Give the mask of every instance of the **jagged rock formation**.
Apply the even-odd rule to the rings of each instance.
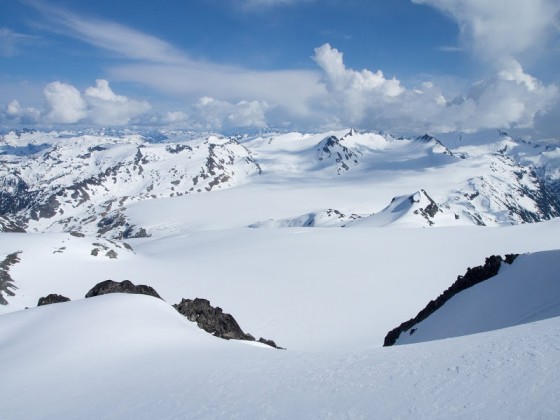
[[[498,274],[500,267],[503,262],[510,264],[517,258],[518,254],[509,254],[504,257],[493,255],[487,258],[484,265],[472,268],[468,268],[464,276],[458,276],[456,281],[436,299],[429,302],[427,306],[419,312],[417,316],[403,323],[388,333],[384,341],[384,346],[391,346],[395,344],[401,333],[410,330],[410,334],[414,333],[414,326],[427,318],[441,307],[450,299],[458,293],[475,285],[491,278]]]
[[[188,299],[182,299],[180,303],[173,305],[174,308],[192,322],[196,322],[200,328],[213,335],[227,340],[231,339],[255,341],[255,338],[250,334],[244,333],[232,315],[226,313],[219,307],[213,307],[207,299],[195,298],[194,300]],[[261,338],[257,341],[275,348],[279,348],[274,341]]]
[[[87,298],[98,296],[111,293],[119,293],[142,294],[152,296],[161,299],[158,293],[151,286],[143,285],[135,285],[127,279],[121,282],[116,282],[111,280],[107,280],[99,283],[90,290],[84,297]]]
[[[359,153],[351,150],[341,143],[341,141],[335,136],[329,136],[319,143],[317,147],[318,157],[318,161],[325,161],[334,160],[336,163],[336,170],[339,175],[343,172],[349,170],[351,166],[355,166],[359,165]]]
[[[38,306],[42,306],[57,303],[61,303],[70,301],[70,299],[64,296],[57,294],[49,294],[48,296],[39,298],[37,305]]]
[[[15,292],[13,291],[17,289],[14,283],[14,281],[10,275],[9,271],[11,267],[20,261],[19,255],[22,253],[20,251],[9,254],[0,262],[0,304],[7,305],[8,303],[4,295],[11,296],[15,296]]]

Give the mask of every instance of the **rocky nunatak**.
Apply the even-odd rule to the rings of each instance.
[[[237,322],[232,315],[223,312],[222,308],[218,307],[213,307],[207,299],[195,298],[194,300],[188,299],[182,299],[180,303],[173,305],[174,308],[192,322],[196,322],[198,327],[213,335],[225,339],[234,339],[252,341],[256,341],[278,349],[282,349],[274,341],[261,338],[257,340],[250,334],[244,333]]]
[[[71,300],[67,297],[57,294],[49,294],[48,296],[39,298],[37,305],[38,306],[42,306],[57,303],[61,303],[70,301]]]
[[[106,280],[94,286],[85,296],[85,298],[89,298],[111,293],[118,293],[141,294],[152,296],[161,299],[158,293],[151,286],[143,285],[134,285],[131,281],[127,280],[120,282],[116,282],[112,280]]]

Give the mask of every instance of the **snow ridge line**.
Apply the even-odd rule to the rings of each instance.
[[[504,258],[494,255],[486,258],[484,266],[477,266],[473,268],[468,268],[464,276],[459,275],[454,283],[434,300],[430,301],[425,308],[420,311],[415,317],[403,323],[388,333],[385,338],[383,346],[386,347],[394,345],[398,339],[401,333],[411,330],[411,335],[414,331],[410,329],[424,320],[444,305],[447,301],[460,292],[489,279],[497,275],[502,263],[512,264],[519,254],[506,254]]]

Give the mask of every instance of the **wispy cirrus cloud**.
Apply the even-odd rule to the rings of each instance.
[[[429,5],[447,14],[457,22],[466,46],[483,58],[492,60],[496,58],[507,57],[515,57],[519,60],[519,55],[531,51],[545,51],[546,42],[552,37],[558,37],[560,30],[560,3],[556,0],[498,0],[494,1],[480,0],[412,0],[413,3]]]
[[[0,27],[0,56],[9,57],[15,55],[20,47],[26,45],[36,42],[38,38],[34,36],[15,32],[6,27]]]
[[[186,124],[208,128],[281,126],[293,128],[311,128],[352,126],[399,131],[424,131],[441,132],[458,130],[469,131],[491,128],[532,127],[537,117],[549,111],[560,98],[558,87],[553,84],[547,85],[525,71],[513,54],[530,48],[525,40],[496,57],[487,77],[456,94],[428,80],[415,86],[407,86],[396,77],[386,77],[380,69],[353,69],[345,64],[343,53],[327,43],[317,48],[312,58],[318,66],[315,70],[279,70],[263,71],[193,58],[188,53],[161,39],[115,22],[91,19],[62,10],[49,8],[45,16],[58,31],[105,51],[119,59],[105,69],[111,79],[147,86],[163,95],[179,99],[185,107],[164,114],[152,113],[148,103],[115,94],[104,79],[82,92],[67,84],[58,82],[50,83],[44,91],[48,108],[40,114],[43,120],[64,123],[81,122],[121,125],[138,118],[158,124]],[[476,12],[488,17],[489,22],[500,23],[502,18],[495,16],[493,7],[480,0],[412,0],[438,7],[465,23],[464,33],[472,42],[471,48],[475,51],[488,34],[484,31],[471,29],[480,24]],[[22,107],[18,104],[3,112],[6,118],[13,118]],[[494,39],[495,44],[484,50],[487,55],[502,43]],[[531,39],[533,43],[541,42],[544,38],[536,32]],[[544,28],[533,19],[533,24],[522,30],[530,32],[531,27]],[[549,4],[548,0],[534,0],[541,4]],[[261,1],[260,5],[281,3]],[[497,31],[510,32],[499,25]],[[516,21],[506,20],[513,27]]]
[[[310,3],[316,0],[239,0],[239,4],[246,10],[253,11],[258,11],[270,9],[275,7],[293,5],[305,3]]]

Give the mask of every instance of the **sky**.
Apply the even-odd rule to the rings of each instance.
[[[403,133],[475,132],[492,129],[508,130],[536,138],[560,138],[560,2],[556,0],[238,0],[98,0],[90,3],[79,0],[3,0],[0,4],[0,127],[141,126],[229,131],[252,128],[312,131],[351,127]]]

